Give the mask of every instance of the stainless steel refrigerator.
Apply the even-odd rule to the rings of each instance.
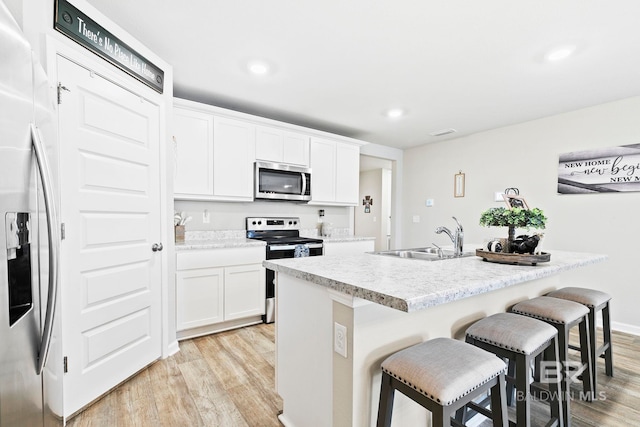
[[[57,369],[47,372],[47,359],[54,334],[54,325],[57,290],[59,245],[57,233],[55,190],[47,160],[53,146],[44,144],[42,126],[50,127],[54,117],[45,76],[21,31],[4,2],[0,0],[0,50],[2,58],[0,62],[0,427],[51,425],[51,420],[57,419],[55,406],[61,407],[62,396],[46,396],[45,389],[54,390],[45,383],[52,379],[62,380]]]

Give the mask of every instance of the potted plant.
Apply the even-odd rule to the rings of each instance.
[[[481,214],[480,219],[480,225],[489,227],[493,226],[508,227],[508,238],[506,251],[509,252],[515,238],[515,228],[524,228],[528,229],[533,228],[540,229],[544,229],[546,224],[547,219],[542,210],[537,208],[529,209],[514,207],[509,209],[502,207],[488,209]]]

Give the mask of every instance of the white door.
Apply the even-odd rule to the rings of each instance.
[[[59,112],[61,204],[61,222],[65,223],[66,237],[62,242],[62,269],[63,352],[68,359],[68,371],[64,380],[65,415],[73,413],[161,356],[161,254],[152,250],[152,245],[158,242],[160,234],[159,106],[64,58],[57,57],[59,82],[69,91],[63,91]]]

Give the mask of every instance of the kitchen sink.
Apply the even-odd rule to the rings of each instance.
[[[392,256],[402,258],[406,258],[433,261],[443,260],[471,256],[475,254],[472,252],[463,252],[460,256],[456,257],[453,250],[449,250],[445,249],[441,250],[435,247],[425,247],[423,248],[418,248],[395,250],[382,251],[372,252],[372,254],[379,255]]]

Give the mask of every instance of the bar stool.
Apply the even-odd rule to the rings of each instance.
[[[515,366],[515,378],[507,377],[508,383],[515,384],[516,396],[516,421],[509,424],[520,427],[529,427],[531,423],[531,400],[532,390],[541,390],[538,384],[532,382],[530,366],[538,356],[544,355],[545,360],[559,362],[557,335],[557,330],[544,322],[531,318],[510,313],[499,313],[478,321],[469,327],[466,332],[466,342],[495,354],[499,357],[509,359],[511,373],[511,366]],[[549,382],[550,421],[548,425],[554,425],[564,426],[563,403],[568,407],[570,402],[562,402],[562,396],[557,382]]]
[[[482,414],[492,418],[494,426],[506,427],[508,423],[505,390],[505,363],[491,354],[463,342],[448,338],[437,338],[410,347],[393,354],[382,362],[382,378],[377,423],[377,427],[388,427],[391,423],[394,395],[396,389],[431,412],[433,426],[449,427],[456,411],[468,404],[473,404],[472,400],[490,390],[491,396],[491,413],[484,408],[478,408]]]
[[[573,301],[585,305],[589,310],[589,332],[591,348],[591,358],[593,365],[592,377],[594,396],[596,392],[596,374],[597,360],[604,357],[605,363],[605,372],[607,376],[613,376],[613,365],[611,335],[610,316],[610,302],[611,298],[607,293],[591,289],[575,287],[566,287],[551,292],[546,295],[550,297]],[[602,314],[603,336],[603,346],[597,347],[596,328],[596,315],[600,310]],[[570,345],[569,348],[580,351],[580,347]]]
[[[565,380],[561,382],[566,402],[569,398],[570,384],[569,379],[573,380],[580,374],[582,375],[583,393],[581,397],[590,402],[594,395],[591,374],[593,370],[588,330],[589,321],[588,316],[589,310],[581,304],[566,300],[545,296],[541,296],[524,301],[513,306],[512,312],[518,314],[539,319],[555,327],[558,332],[558,342],[560,358],[564,365],[563,373]],[[571,367],[568,356],[569,330],[577,325],[579,326],[581,364],[576,375],[570,376]],[[568,409],[565,408],[565,420],[569,417]]]

